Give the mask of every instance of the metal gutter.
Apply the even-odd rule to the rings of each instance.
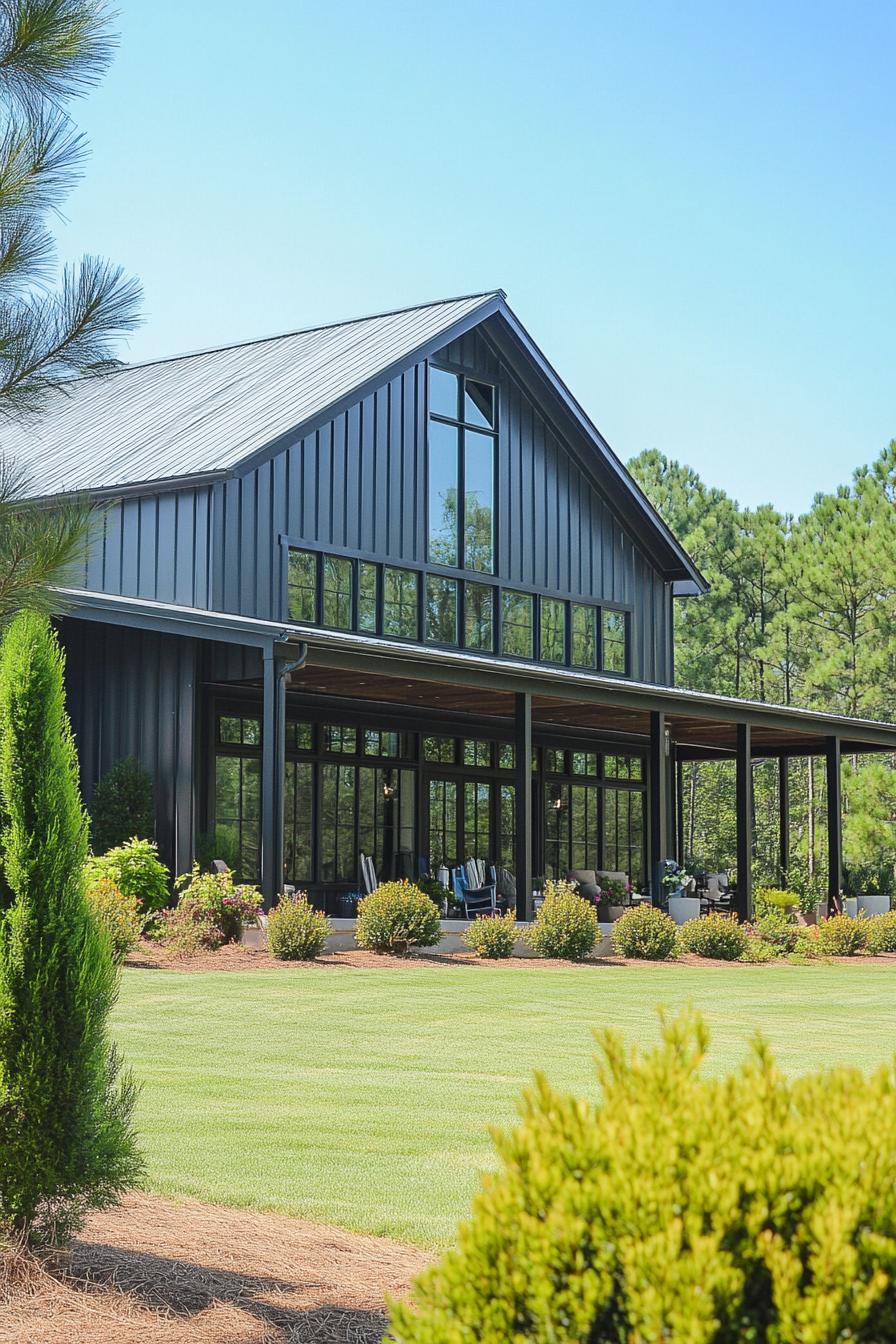
[[[293,648],[304,639],[296,627],[277,622],[145,599],[134,598],[70,588],[55,588],[67,608],[62,614],[121,625],[156,629],[182,635],[265,648],[273,643],[287,645]]]

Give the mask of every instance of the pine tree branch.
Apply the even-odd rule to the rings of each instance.
[[[0,96],[32,113],[47,103],[60,107],[73,98],[85,94],[97,84],[109,66],[117,42],[109,27],[112,14],[104,0],[0,0]]]
[[[124,275],[122,269],[96,257],[85,257],[79,265],[66,268],[59,293],[32,298],[19,305],[0,305],[0,416],[22,414],[39,403],[48,386],[76,374],[101,373],[117,365],[111,354],[113,339],[139,325],[138,306],[142,291],[137,281]]]

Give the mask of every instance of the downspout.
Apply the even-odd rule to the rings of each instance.
[[[302,641],[297,646],[297,654],[295,658],[291,660],[283,660],[280,666],[278,675],[280,681],[285,687],[286,679],[293,671],[301,669],[306,663],[309,650],[308,642]]]

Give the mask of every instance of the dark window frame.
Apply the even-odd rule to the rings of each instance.
[[[288,619],[294,619],[299,624],[310,624],[289,616],[289,594],[288,573],[290,551],[301,551],[315,559],[317,619],[311,623],[323,630],[342,630],[323,624],[323,569],[325,557],[351,561],[353,632],[434,648],[460,649],[475,655],[495,656],[510,662],[530,662],[551,667],[563,666],[578,671],[623,679],[631,679],[634,608],[630,605],[565,595],[524,583],[508,582],[496,575],[407,560],[396,561],[379,555],[330,546],[318,551],[304,542],[284,535],[280,540],[285,554],[282,605]],[[385,572],[388,568],[415,574],[417,585],[417,636],[384,634]],[[455,583],[457,595],[457,643],[449,644],[428,638],[426,627],[426,591],[430,577]],[[505,592],[532,598],[533,607],[533,657],[503,652],[503,600]],[[492,589],[492,648],[485,649],[466,643],[465,635],[466,587],[468,583]],[[572,663],[573,606],[593,609],[596,629],[595,634],[597,667]],[[559,663],[541,657],[542,605],[546,600],[563,606],[564,659]],[[604,616],[608,611],[623,617],[625,671],[604,667]],[[361,628],[359,614],[361,564],[376,566],[376,629]]]
[[[431,526],[430,509],[430,456],[429,425],[431,421],[457,429],[457,460],[456,467],[457,497],[455,525],[457,565],[445,567],[465,574],[495,576],[499,551],[498,518],[498,485],[499,475],[498,450],[500,429],[499,384],[490,378],[474,374],[441,361],[428,360],[426,365],[425,396],[426,445],[424,505],[424,522],[427,562],[438,565],[430,557]],[[491,474],[492,478],[491,564],[488,570],[473,569],[467,564],[466,545],[466,431],[492,438]],[[493,423],[490,428],[464,420],[465,392],[467,382],[491,387],[493,395]],[[429,376],[432,369],[449,374],[457,379],[458,392],[456,418],[431,409]]]

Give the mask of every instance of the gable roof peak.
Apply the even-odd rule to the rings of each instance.
[[[393,308],[344,319],[311,325],[242,340],[198,348],[169,355],[155,356],[145,360],[122,363],[108,372],[121,373],[236,350],[250,349],[255,346],[271,344],[297,337],[317,334],[340,328],[348,328],[375,321],[479,300],[483,302],[494,300],[506,304],[507,296],[503,289],[498,288]],[[66,380],[66,385],[95,378],[91,373]]]

